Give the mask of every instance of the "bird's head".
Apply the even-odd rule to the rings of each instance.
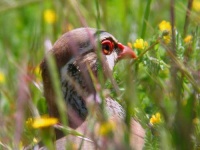
[[[94,93],[94,88],[89,74],[88,73],[88,64],[95,75],[97,71],[99,61],[106,64],[110,70],[113,70],[115,63],[119,60],[126,58],[136,58],[136,54],[134,53],[132,49],[120,43],[114,36],[107,32],[91,28],[79,28],[68,32],[61,36],[55,43],[49,53],[54,56],[57,67],[60,77],[62,88],[63,95],[66,102],[71,104],[74,109],[79,112],[80,116],[83,114],[83,119],[85,116],[85,106],[84,101],[82,96],[80,96],[71,84],[69,84],[66,78],[66,73],[79,83],[81,87],[85,89],[89,93]],[[45,58],[41,64],[41,69],[43,81],[44,89],[44,94],[47,100],[48,105],[50,113],[50,115],[57,117],[59,116],[58,111],[55,106],[56,97],[52,85],[50,72],[48,68],[47,61]],[[79,95],[76,97],[74,96]]]
[[[84,56],[87,54],[92,52],[97,54],[98,53],[103,56],[105,56],[104,59],[108,64],[110,69],[112,70],[116,62],[124,58],[136,58],[136,55],[132,49],[120,43],[114,36],[109,33],[105,31],[98,30],[93,28],[80,28],[73,30],[66,33],[57,40],[54,45],[51,51],[55,57],[59,69],[60,69],[68,63],[73,61],[80,57]]]

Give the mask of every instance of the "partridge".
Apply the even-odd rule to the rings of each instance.
[[[136,56],[132,49],[118,42],[116,38],[108,32],[91,28],[79,28],[68,32],[61,36],[55,43],[52,49],[46,54],[54,57],[60,81],[63,97],[67,110],[66,116],[68,119],[68,126],[82,133],[84,133],[88,128],[88,122],[87,117],[89,113],[88,107],[92,101],[94,103],[99,106],[102,102],[94,83],[94,79],[98,79],[99,69],[100,67],[103,72],[104,78],[109,78],[110,73],[113,69],[117,61],[126,58],[134,59]],[[59,109],[56,103],[56,96],[51,76],[51,70],[48,66],[48,62],[46,58],[44,58],[41,64],[41,68],[44,90],[44,95],[47,101],[48,107],[49,115],[60,119]],[[65,136],[60,130],[55,130],[57,140],[55,143],[57,149],[65,149],[68,142],[68,140],[73,141],[77,146],[83,142],[82,149],[100,149],[109,148],[105,145],[99,145],[93,141],[94,135],[88,133],[86,136],[89,140],[81,139],[72,135]],[[105,101],[105,107],[109,117],[109,119],[114,121],[118,124],[124,122],[125,112],[121,105],[110,97],[108,96],[102,101]],[[145,131],[138,122],[132,119],[131,124],[131,142],[134,149],[142,149],[144,142]],[[118,126],[120,128],[124,125]],[[123,136],[121,136],[122,141]]]

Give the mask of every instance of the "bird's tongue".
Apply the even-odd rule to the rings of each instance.
[[[125,46],[120,43],[118,43],[118,47],[121,51],[121,52],[118,56],[119,61],[121,59],[128,58],[133,59],[137,58],[137,56],[133,50],[127,46]]]

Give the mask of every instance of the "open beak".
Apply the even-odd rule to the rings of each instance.
[[[118,60],[125,59],[126,58],[133,59],[137,58],[137,56],[133,50],[127,46],[125,46],[120,43],[118,43],[118,47],[121,51],[118,55]]]

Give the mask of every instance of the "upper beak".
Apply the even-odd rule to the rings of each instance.
[[[121,51],[118,55],[118,60],[120,60],[126,58],[134,59],[138,57],[137,56],[133,50],[127,46],[125,46],[120,43],[118,43],[118,47]]]

